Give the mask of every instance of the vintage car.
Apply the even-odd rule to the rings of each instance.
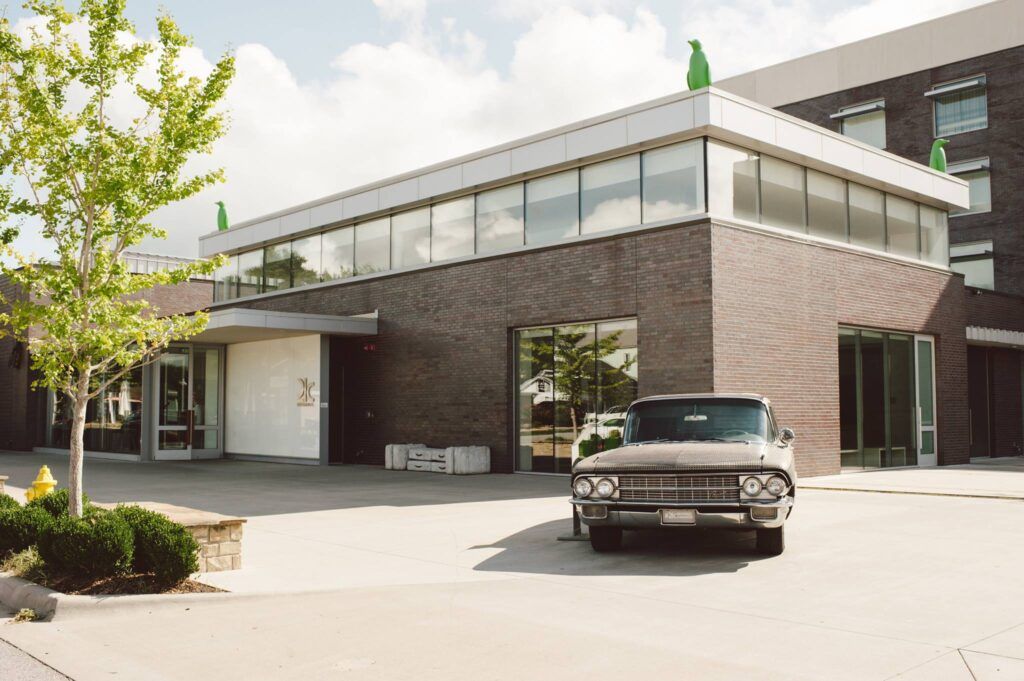
[[[754,394],[694,394],[647,397],[634,402],[628,409],[621,446],[580,460],[573,466],[571,502],[588,528],[593,550],[608,551],[619,549],[624,529],[686,527],[755,530],[757,550],[775,556],[784,551],[784,522],[792,511],[797,480],[792,446],[795,436],[791,428],[778,428],[769,400]]]

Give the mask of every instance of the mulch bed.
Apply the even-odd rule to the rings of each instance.
[[[171,594],[224,592],[224,590],[189,579],[173,585],[160,582],[151,574],[131,574],[99,579],[94,579],[68,576],[60,577],[52,577],[42,582],[42,586],[70,595],[129,595],[152,594]]]

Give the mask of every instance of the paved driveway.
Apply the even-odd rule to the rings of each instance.
[[[141,465],[88,462],[86,484],[101,501],[129,489],[132,497],[249,513],[242,571],[206,576],[210,581],[253,596],[216,604],[158,607],[0,628],[2,637],[75,679],[150,678],[538,679],[597,676],[714,679],[1023,679],[1024,670],[1024,582],[1017,578],[1023,558],[1024,501],[816,490],[801,490],[782,557],[760,558],[749,535],[630,535],[624,553],[597,556],[583,543],[554,541],[569,529],[564,479],[527,476],[450,477],[351,467],[323,469],[236,463]],[[37,465],[0,454],[0,470],[18,471],[12,482]]]

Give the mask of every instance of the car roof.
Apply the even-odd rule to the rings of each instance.
[[[761,395],[754,393],[687,393],[685,394],[670,394],[649,396],[638,399],[632,404],[662,400],[685,399],[746,399],[754,401],[758,401],[766,405],[770,405],[770,400]]]

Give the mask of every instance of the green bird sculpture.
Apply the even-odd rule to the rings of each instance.
[[[934,141],[931,150],[929,164],[931,168],[941,172],[946,172],[947,166],[946,156],[944,148],[949,142],[949,140],[940,138]]]
[[[709,66],[705,53],[702,50],[702,46],[699,40],[694,39],[687,42],[691,45],[693,51],[690,57],[689,68],[687,75],[687,85],[691,91],[710,86],[712,83]]]
[[[214,203],[219,206],[217,218],[218,231],[226,231],[229,227],[227,212],[223,201],[218,201]]]

